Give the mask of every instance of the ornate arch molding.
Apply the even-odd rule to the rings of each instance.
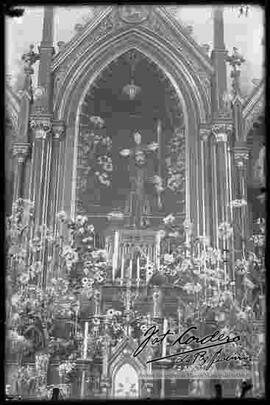
[[[138,357],[133,357],[133,353],[136,347],[136,345],[133,341],[129,342],[130,340],[126,339],[120,343],[115,349],[111,358],[109,361],[109,374],[111,377],[112,389],[113,391],[113,386],[117,373],[124,364],[128,363],[132,367],[133,367],[138,374],[142,373],[143,369],[146,373],[146,367],[145,363],[141,361]],[[141,387],[138,388],[141,389]]]
[[[253,124],[258,120],[260,116],[264,116],[265,112],[264,110],[265,108],[265,96],[264,92],[265,90],[264,81],[262,81],[251,96],[244,107],[243,111],[244,127],[244,138],[246,141],[250,132],[253,127]]]
[[[186,120],[187,118],[187,110],[193,116],[192,121],[196,117],[197,123],[210,121],[211,113],[211,108],[208,88],[201,81],[192,65],[188,63],[184,55],[170,43],[153,32],[141,27],[140,29],[136,28],[129,29],[124,32],[116,34],[109,39],[107,37],[100,41],[97,46],[90,47],[78,58],[68,68],[61,86],[56,93],[54,103],[54,113],[56,119],[66,120],[68,126],[75,120],[71,113],[76,111],[82,99],[82,95],[91,85],[108,64],[121,55],[131,49],[137,49],[160,67],[168,77],[175,88],[184,108],[186,107]]]
[[[18,120],[20,108],[20,100],[19,98],[13,91],[9,86],[6,86],[5,97],[6,95],[5,105],[6,119],[7,119],[14,130],[16,135],[18,131]]]
[[[200,144],[199,131],[200,125],[211,121],[211,105],[207,87],[203,85],[184,54],[178,49],[153,32],[146,28],[130,28],[109,38],[107,37],[100,40],[96,46],[85,48],[85,52],[80,52],[77,59],[70,56],[72,61],[69,68],[64,69],[64,79],[56,94],[54,101],[54,119],[65,121],[67,129],[65,142],[66,148],[69,152],[69,156],[65,162],[65,185],[62,199],[64,207],[74,216],[76,201],[77,165],[77,147],[80,109],[85,97],[91,86],[107,66],[116,59],[131,49],[135,49],[144,55],[159,67],[167,77],[174,88],[182,107],[186,136],[186,217],[197,223],[201,222],[199,211],[200,202],[202,197],[200,189]],[[71,153],[73,162],[72,168],[70,164]]]

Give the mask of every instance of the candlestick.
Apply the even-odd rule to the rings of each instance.
[[[121,270],[121,284],[122,284],[124,277],[124,254],[122,255]]]
[[[162,343],[162,357],[165,357],[166,355],[166,343],[167,337],[165,337]],[[163,333],[165,334],[168,328],[168,320],[165,318],[164,317],[163,324]]]
[[[81,389],[81,398],[85,397],[84,396],[85,379],[85,370],[83,370],[82,373]]]
[[[178,333],[180,333],[181,318],[181,311],[179,307],[177,313],[178,311]]]
[[[130,259],[129,270],[129,277],[131,281],[132,279],[132,259]]]
[[[146,281],[147,283],[150,277],[149,276],[149,255],[147,255],[146,266]]]
[[[159,176],[161,172],[161,134],[162,130],[161,121],[160,118],[157,122],[157,137],[158,149],[159,165]]]
[[[89,322],[87,321],[86,320],[85,325],[84,337],[83,346],[83,359],[86,359],[87,357],[87,348],[88,334]]]
[[[156,261],[157,269],[159,272],[160,268],[160,244],[161,238],[160,231],[159,231],[156,236]]]
[[[137,284],[139,284],[140,278],[140,259],[138,255],[137,257]]]
[[[113,255],[112,272],[112,278],[114,282],[116,270],[117,269],[118,257],[119,238],[119,232],[117,231],[115,231],[114,240],[114,250]]]

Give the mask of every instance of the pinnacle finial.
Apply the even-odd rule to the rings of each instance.
[[[230,77],[233,79],[232,84],[234,95],[239,94],[240,90],[240,84],[239,80],[240,76],[240,68],[241,66],[245,61],[244,57],[238,52],[238,48],[234,47],[233,46],[233,51],[231,55],[226,56],[226,61],[229,62],[229,63],[232,68]]]

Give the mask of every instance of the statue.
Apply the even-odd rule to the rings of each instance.
[[[130,211],[132,216],[130,225],[140,227],[145,227],[148,223],[145,216],[150,213],[150,203],[145,191],[145,186],[147,182],[153,182],[153,173],[149,173],[148,155],[158,149],[158,143],[153,143],[146,145],[141,145],[141,134],[137,131],[134,135],[135,146],[131,149],[124,149],[120,151],[120,154],[125,157],[129,156],[129,169],[131,185],[130,200]]]

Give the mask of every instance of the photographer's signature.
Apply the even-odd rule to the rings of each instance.
[[[214,353],[211,359],[206,356],[208,352],[204,349],[209,349],[215,347],[237,342],[241,339],[239,335],[233,336],[229,336],[217,330],[210,334],[203,337],[199,337],[192,334],[191,331],[198,328],[195,326],[191,326],[173,341],[170,345],[173,346],[177,345],[181,350],[178,352],[161,357],[155,358],[147,361],[147,363],[153,363],[168,358],[180,356],[177,360],[178,363],[187,364],[193,364],[198,359],[203,366],[208,360],[207,370],[214,362],[221,361],[229,361],[237,358],[239,360],[248,359],[237,354],[221,358],[222,352],[222,348]],[[159,328],[155,325],[153,325],[144,333],[145,339],[142,341],[133,354],[134,357],[138,356],[147,346],[149,344],[153,346],[163,343],[164,339],[170,335],[175,335],[175,332],[171,332],[169,328],[165,333],[159,334]],[[199,347],[183,351],[184,347],[192,343],[196,343]],[[190,353],[199,352],[194,355],[190,358]]]

